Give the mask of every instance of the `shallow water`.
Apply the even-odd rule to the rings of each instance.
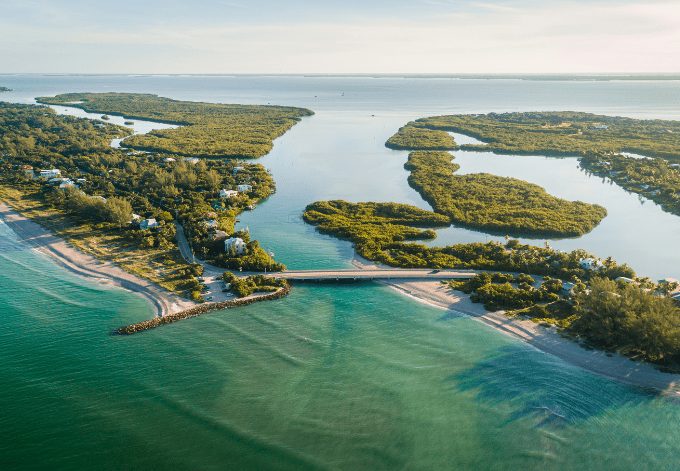
[[[203,316],[128,338],[109,336],[111,329],[152,315],[143,300],[120,290],[102,288],[68,274],[22,244],[0,223],[0,463],[3,469],[296,469],[307,468],[376,469],[674,469],[680,449],[679,404],[587,373],[502,335],[467,317],[452,315],[417,303],[377,284],[298,286],[287,299]],[[305,205],[318,199],[384,200],[427,206],[406,183],[405,153],[384,149],[384,140],[409,119],[438,113],[519,109],[571,109],[651,117],[680,117],[678,82],[533,82],[489,80],[251,77],[0,76],[0,84],[16,89],[2,99],[29,102],[35,96],[77,91],[145,91],[181,99],[301,105],[317,111],[276,142],[273,153],[260,160],[273,171],[279,191],[265,203],[240,218],[259,240],[292,268],[347,266],[353,254],[350,244],[320,235],[299,219]],[[577,170],[574,159],[515,158],[456,151],[462,171],[490,171],[530,179],[557,195],[604,204],[617,224],[608,229],[609,238],[626,225],[617,208],[647,218],[628,229],[647,237],[643,225],[655,224],[656,233],[627,248],[627,260],[642,272],[645,254],[655,261],[648,269],[666,272],[660,249],[673,256],[673,223],[653,211],[650,201],[635,209],[636,200],[615,188],[600,195],[601,184]],[[598,242],[597,230],[579,242],[618,249],[616,241]],[[466,232],[441,231],[436,243],[457,242]]]

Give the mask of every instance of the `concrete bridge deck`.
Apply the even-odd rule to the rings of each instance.
[[[268,276],[285,279],[291,281],[327,281],[354,280],[384,280],[397,279],[420,280],[434,280],[465,279],[470,278],[479,272],[470,270],[403,269],[393,268],[387,269],[347,269],[325,270],[292,270],[268,274]]]

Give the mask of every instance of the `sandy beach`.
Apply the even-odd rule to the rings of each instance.
[[[544,327],[530,320],[507,317],[502,311],[489,312],[480,304],[471,302],[470,296],[450,289],[438,281],[382,281],[382,283],[409,297],[435,307],[463,315],[467,315],[505,334],[521,340],[543,352],[554,355],[566,362],[582,368],[590,372],[621,382],[642,388],[655,390],[666,396],[680,398],[680,374],[673,374],[662,372],[650,364],[631,360],[624,356],[585,348],[575,341],[564,337],[553,327]],[[357,256],[352,262],[356,267],[365,269],[378,267],[375,263],[368,261]]]
[[[50,257],[59,265],[78,275],[103,285],[120,287],[141,296],[149,302],[158,316],[162,316],[178,312],[193,307],[195,303],[181,298],[173,294],[149,281],[130,274],[113,263],[99,260],[76,249],[38,224],[16,212],[4,202],[0,202],[0,219],[17,234],[20,239],[31,246],[35,250]]]

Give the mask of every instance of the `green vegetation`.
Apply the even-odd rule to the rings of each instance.
[[[263,156],[271,150],[273,140],[282,135],[298,122],[302,117],[312,115],[311,111],[299,108],[275,106],[239,105],[179,101],[148,94],[118,93],[71,93],[50,97],[41,97],[37,99],[40,103],[78,107],[89,112],[115,114],[134,119],[145,119],[182,125],[178,128],[153,131],[147,134],[133,136],[125,140],[124,145],[133,149],[199,157],[229,157],[254,158]]]
[[[516,179],[487,174],[453,175],[458,168],[449,152],[432,152],[418,151],[411,153],[405,166],[411,172],[408,181],[433,208],[435,212],[449,216],[452,222],[463,225],[511,235],[577,236],[591,231],[607,214],[603,207],[578,201],[572,202],[551,196],[540,186]]]
[[[588,290],[578,290],[573,297],[575,319],[572,323],[570,331],[581,336],[596,345],[642,359],[667,365],[677,369],[680,365],[680,309],[674,301],[667,297],[661,297],[633,283],[619,283],[606,279],[597,279],[591,280]]]
[[[449,222],[445,216],[408,205],[392,203],[350,203],[342,201],[322,201],[308,205],[303,216],[305,221],[316,226],[322,232],[352,241],[357,252],[365,258],[392,266],[406,268],[465,268],[530,273],[540,275],[550,275],[565,279],[575,276],[586,280],[590,273],[579,266],[579,260],[593,256],[581,250],[566,253],[547,248],[520,244],[517,240],[511,240],[505,245],[495,242],[460,244],[444,247],[431,247],[406,241],[429,239],[436,237],[434,231],[426,228],[446,226]],[[604,267],[597,273],[614,278],[620,276],[633,277],[633,271],[625,265],[617,265],[612,259],[603,261]]]
[[[187,295],[198,288],[192,269],[180,256],[175,239],[175,220],[186,225],[190,240],[196,252],[223,266],[248,270],[278,270],[283,269],[254,241],[249,241],[246,254],[230,257],[215,249],[218,229],[228,231],[225,237],[234,232],[234,222],[240,212],[273,193],[275,187],[272,177],[263,166],[230,160],[192,160],[179,156],[131,153],[109,147],[110,139],[127,135],[130,130],[108,124],[61,116],[44,106],[0,104],[0,190],[3,198],[17,209],[68,239],[82,250],[99,258],[114,261],[130,272],[151,280],[171,290]],[[38,170],[57,169],[62,173],[52,181],[37,178]],[[139,220],[156,219],[158,226],[148,230],[139,230]],[[236,190],[241,185],[247,185],[232,198],[220,198],[220,189]],[[209,220],[215,220],[214,228],[204,225]]]
[[[535,281],[531,276],[524,274],[517,275],[500,273],[480,273],[469,280],[449,282],[450,287],[472,295],[471,301],[483,303],[486,309],[494,311],[502,309],[524,309],[538,304],[552,303],[560,300],[559,294],[562,289],[562,280],[546,277],[538,287],[534,287]]]
[[[643,195],[658,204],[666,211],[680,216],[680,164],[672,164],[662,159],[635,158],[614,154],[592,154],[583,157],[580,161],[581,167],[594,174],[609,179],[628,191]]]
[[[408,124],[402,128],[386,142],[386,146],[393,149],[402,150],[454,150],[458,148],[453,137],[444,131],[439,131]]]
[[[611,153],[630,152],[680,161],[680,122],[667,120],[642,120],[577,112],[523,112],[519,113],[500,113],[440,116],[419,119],[410,123],[406,127],[429,129],[435,131],[457,132],[472,136],[484,142],[484,145],[461,145],[461,149],[483,150],[501,153],[557,155],[582,155],[596,153]],[[410,148],[417,151],[420,147],[416,146]]]
[[[245,277],[239,277],[229,272],[225,272],[223,276],[224,282],[230,284],[230,289],[240,298],[252,295],[253,293],[260,292],[275,292],[283,288],[288,288],[288,282],[283,279],[277,279],[261,275],[257,275]]]

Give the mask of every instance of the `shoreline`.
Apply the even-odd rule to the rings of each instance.
[[[680,399],[680,374],[664,373],[647,362],[637,362],[617,353],[610,353],[600,350],[585,348],[575,341],[562,336],[555,327],[544,327],[530,320],[508,317],[501,311],[489,312],[480,304],[472,303],[469,295],[456,292],[436,281],[385,281],[378,281],[401,294],[423,304],[460,315],[465,315],[499,332],[524,342],[542,352],[553,355],[569,364],[579,367],[591,373],[636,387],[658,391],[662,395]],[[358,268],[365,269],[379,266],[356,255],[351,263]]]
[[[0,201],[0,219],[16,234],[18,238],[32,249],[49,257],[60,266],[83,278],[101,285],[118,287],[142,297],[150,304],[154,312],[154,317],[163,317],[196,306],[193,302],[184,299],[164,289],[150,281],[141,278],[127,272],[110,261],[102,261],[71,246],[68,242],[32,220],[16,211],[6,201]]]

